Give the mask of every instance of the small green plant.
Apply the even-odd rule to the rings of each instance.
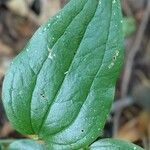
[[[46,23],[39,28],[22,52],[14,59],[6,75],[3,86],[3,102],[8,117],[14,128],[23,134],[34,135],[38,137],[38,139],[43,141],[42,145],[36,143],[30,140],[17,141],[9,146],[8,150],[19,150],[23,149],[32,150],[40,150],[44,149],[49,150],[82,150],[86,149],[93,150],[104,150],[108,149],[115,150],[141,150],[137,146],[117,140],[106,139],[98,141],[91,145],[97,138],[103,129],[110,110],[114,95],[116,81],[118,77],[123,60],[123,43],[122,20],[120,4],[120,0],[71,0],[61,11]]]
[[[132,35],[136,30],[136,22],[134,18],[132,17],[127,17],[129,18],[126,17],[124,18],[123,19],[123,29],[124,37],[128,37]]]

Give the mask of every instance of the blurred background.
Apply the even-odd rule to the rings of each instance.
[[[103,133],[99,138],[109,137],[113,137],[128,140],[137,144],[141,146],[146,150],[150,150],[150,0],[121,0],[122,6],[123,18],[123,28],[125,40],[124,39],[125,49],[125,54],[124,67],[121,75],[119,80],[118,80],[116,92],[115,101],[112,107],[111,113],[108,119]],[[6,71],[11,61],[21,50],[39,26],[43,23],[50,17],[57,13],[67,2],[67,0],[0,0],[0,94],[1,96],[1,91],[3,79]],[[28,138],[27,136],[24,136],[15,131],[9,124],[2,105],[2,100],[0,95],[0,139],[5,141],[6,145],[13,140],[13,139]],[[5,144],[0,143],[0,149],[5,146]]]

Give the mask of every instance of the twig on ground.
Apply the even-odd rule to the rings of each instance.
[[[137,34],[135,41],[132,48],[131,49],[127,57],[126,62],[125,68],[124,70],[124,74],[121,87],[121,97],[125,97],[127,94],[130,80],[132,72],[133,65],[134,59],[140,47],[144,34],[145,30],[147,26],[150,14],[150,0],[148,2],[148,4],[144,14],[143,19],[140,26],[138,31]]]
[[[113,113],[118,112],[116,111],[121,110],[125,108],[126,107],[130,106],[134,103],[134,99],[133,101],[132,97],[127,97],[121,100],[118,100],[115,102],[114,103],[112,106],[111,111]]]
[[[126,107],[130,106],[134,103],[134,99],[133,101],[132,97],[127,97],[125,98],[124,98],[115,102],[112,106],[111,111],[113,113],[115,113],[114,121],[112,122],[114,122],[113,133],[113,137],[116,137],[118,133],[119,125],[119,121],[122,110]]]
[[[122,3],[123,12],[128,16],[133,16],[131,9],[129,6],[129,4],[128,0],[123,0]]]

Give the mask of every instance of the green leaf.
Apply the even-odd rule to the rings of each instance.
[[[89,150],[145,150],[140,147],[136,145],[129,142],[115,139],[104,139],[100,140],[96,142],[90,146]]]
[[[129,18],[125,17],[123,19],[123,29],[124,37],[126,37],[130,36],[135,32],[137,28],[136,27],[136,22],[134,18],[132,17],[127,17]]]
[[[10,145],[7,150],[44,150],[44,149],[43,145],[40,144],[32,140],[18,140],[14,142],[10,144]]]
[[[24,134],[36,134],[48,144],[48,149],[67,150],[78,149],[92,143],[99,135],[103,128],[113,100],[115,89],[115,85],[119,74],[123,59],[123,37],[121,20],[122,20],[120,5],[120,0],[71,0],[59,13],[38,29],[22,52],[14,59],[6,75],[3,86],[3,100],[5,109],[9,119],[13,126],[19,131]]]

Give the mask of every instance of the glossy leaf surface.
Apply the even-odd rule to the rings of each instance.
[[[114,95],[116,81],[118,77],[123,59],[123,47],[120,0],[71,0],[59,13],[38,29],[22,52],[14,59],[5,77],[3,88],[3,100],[5,109],[9,119],[14,127],[20,132],[26,134],[36,134],[48,144],[48,149],[65,150],[78,149],[93,142],[98,136],[102,130],[111,106]]]
[[[96,142],[90,146],[89,150],[145,150],[140,147],[136,145],[129,142],[115,139],[104,139],[100,140]]]
[[[43,145],[40,144],[32,140],[18,140],[10,144],[8,148],[6,149],[9,150],[44,150],[44,149]]]

